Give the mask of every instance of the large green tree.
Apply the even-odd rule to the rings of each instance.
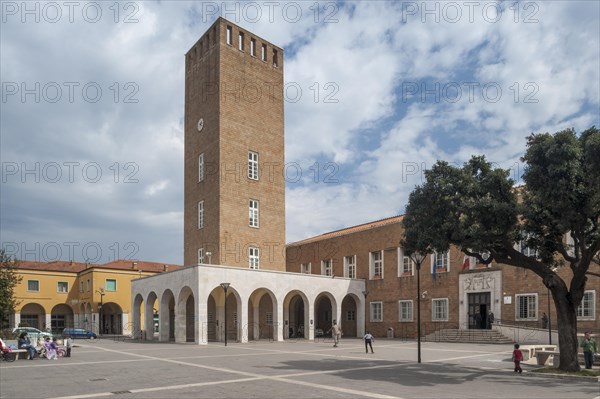
[[[496,168],[482,156],[474,156],[460,168],[440,160],[425,173],[426,181],[411,193],[404,220],[405,234],[403,244],[407,253],[445,251],[452,245],[458,246],[467,255],[474,256],[484,263],[496,262],[530,270],[540,277],[551,292],[556,309],[560,351],[560,369],[567,371],[578,371],[577,309],[582,300],[588,275],[596,275],[590,269],[600,249],[600,131],[593,127],[577,135],[572,128],[555,133],[532,134],[528,137],[526,152],[522,159],[525,163],[523,178],[525,184],[517,188],[509,177],[509,171]],[[564,280],[555,272],[560,266],[570,269],[570,279]],[[519,250],[518,243],[522,243],[535,252],[535,256],[527,256]]]
[[[18,283],[22,280],[22,277],[17,274],[16,270],[18,266],[18,262],[6,255],[4,250],[0,248],[0,329],[8,326],[9,316],[15,312],[15,307],[18,303],[14,294],[14,289]]]

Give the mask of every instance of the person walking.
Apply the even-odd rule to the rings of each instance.
[[[19,337],[18,340],[18,348],[21,349],[25,349],[28,351],[30,360],[33,360],[36,353],[37,352],[35,348],[31,343],[30,339],[28,337],[26,332],[22,332]]]
[[[584,359],[585,363],[585,369],[592,369],[595,354],[598,352],[597,345],[594,339],[591,338],[591,332],[585,332],[584,338],[579,346],[583,348]]]
[[[493,312],[490,311],[487,317],[487,328],[490,329],[492,328],[492,324],[493,324],[495,320],[495,316],[494,316]]]
[[[541,318],[542,324],[542,328],[546,329],[548,327],[548,323],[549,319],[546,313],[544,311],[543,314]]]
[[[332,326],[328,332],[331,332],[334,343],[333,347],[337,347],[340,339],[343,334],[341,328],[337,325],[338,324],[334,321]]]
[[[73,341],[70,335],[67,335],[65,339],[66,351],[66,357],[71,357],[71,351],[73,343]]]
[[[365,350],[367,354],[369,346],[371,350],[371,353],[374,353],[372,345],[372,342],[374,342],[374,337],[370,333],[368,330],[363,338],[365,342]]]
[[[521,350],[520,349],[519,350],[520,346],[519,344],[514,344],[514,348],[512,356],[512,359],[514,363],[514,372],[519,372],[520,375],[522,373],[522,369],[520,365],[520,363],[523,359],[523,355]]]

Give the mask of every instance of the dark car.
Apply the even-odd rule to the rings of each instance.
[[[93,339],[97,338],[97,337],[96,333],[83,329],[77,328],[65,328],[62,333],[63,338],[64,337],[69,336],[74,339],[78,338],[89,339]]]

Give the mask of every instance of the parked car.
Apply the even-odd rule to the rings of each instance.
[[[315,331],[315,335],[316,337],[320,337],[324,336],[324,332],[323,329],[317,328]]]
[[[45,332],[35,328],[31,327],[15,327],[12,332],[17,336],[24,332],[26,332],[31,340],[44,339],[48,337],[52,338],[53,336],[51,333]]]
[[[78,328],[65,328],[62,333],[62,337],[70,336],[74,339],[78,338],[89,339],[93,339],[97,338],[97,337],[96,333],[84,329]]]

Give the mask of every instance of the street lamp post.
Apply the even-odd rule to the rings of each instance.
[[[103,286],[99,286],[99,290],[95,291],[100,294],[100,303],[98,308],[99,312],[99,333],[102,334],[103,332],[103,313],[102,309],[103,305],[103,297],[105,294],[105,290]]]
[[[369,293],[369,291],[367,290],[362,291],[363,294],[365,299],[365,303],[364,320],[364,331],[366,335],[367,329],[367,297]]]
[[[551,324],[551,318],[550,314],[551,306],[550,301],[551,303],[551,292],[549,288],[548,289],[548,329],[549,345],[552,345],[552,341]]]
[[[416,266],[417,272],[417,333],[418,355],[418,363],[421,363],[421,295],[420,278],[420,274],[421,264],[424,258],[424,255],[418,251],[415,251],[410,257],[414,262]]]
[[[224,325],[224,345],[227,346],[227,292],[228,288],[230,285],[230,283],[222,283],[220,284],[224,291],[224,318],[225,318]]]

